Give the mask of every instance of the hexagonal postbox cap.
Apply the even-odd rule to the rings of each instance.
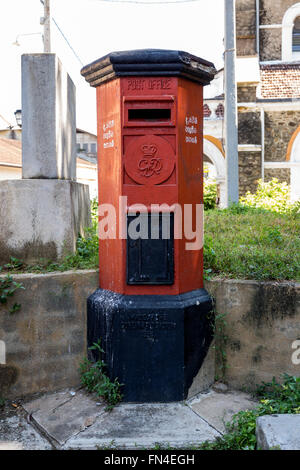
[[[157,76],[182,77],[197,82],[202,85],[208,85],[216,74],[216,69],[212,63],[183,51],[171,50],[149,49],[113,52],[101,58],[82,68],[81,73],[86,80],[91,86],[96,87],[101,85],[117,77],[144,76]]]

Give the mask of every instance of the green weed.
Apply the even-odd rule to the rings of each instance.
[[[107,404],[106,410],[110,411],[115,405],[121,401],[122,395],[120,391],[121,386],[116,378],[112,383],[107,375],[106,376],[105,369],[106,365],[101,359],[95,362],[91,362],[86,357],[80,365],[80,370],[81,384],[86,388],[88,392],[94,393],[105,400]],[[98,351],[101,356],[104,352],[100,345],[100,339],[98,343],[94,343],[89,349]]]

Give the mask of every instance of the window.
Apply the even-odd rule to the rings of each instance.
[[[219,104],[215,112],[217,117],[218,118],[220,119],[224,117],[224,107],[222,103],[219,103]]]
[[[299,2],[292,5],[285,13],[283,17],[282,24],[282,61],[292,61],[300,59],[300,2]]]
[[[205,103],[203,108],[204,118],[208,118],[210,117],[212,113],[208,105],[206,104]]]
[[[294,24],[292,36],[292,51],[295,52],[300,52],[300,16],[299,16],[295,19]]]

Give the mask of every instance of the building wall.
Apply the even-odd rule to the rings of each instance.
[[[16,179],[20,179],[22,176],[22,170],[21,168],[13,167],[8,167],[0,165],[0,180]]]
[[[252,193],[256,191],[257,187],[257,181],[262,177],[261,162],[261,152],[245,152],[239,151],[239,193],[240,197],[245,195],[249,191]]]
[[[256,52],[256,0],[236,0],[236,26],[237,48],[237,56],[243,56],[254,55]]]
[[[97,166],[85,165],[77,162],[77,176],[76,181],[80,183],[85,184],[89,186],[90,196],[91,199],[97,197],[98,190],[97,177]],[[15,167],[9,167],[0,165],[0,180],[7,180],[22,179],[22,169]]]
[[[21,129],[0,129],[0,137],[2,137],[10,139],[22,141],[22,134]]]
[[[263,61],[281,60],[282,48],[282,33],[281,29],[276,28],[272,29],[260,29],[260,60]]]
[[[275,27],[273,28],[260,28],[260,60],[262,61],[281,60],[282,54],[282,28]],[[281,25],[285,13],[290,7],[298,2],[294,0],[260,0],[260,12],[259,16],[260,20],[260,25]]]
[[[93,199],[97,197],[98,195],[97,172],[97,166],[90,166],[79,163],[77,165],[77,182],[88,185],[89,186],[90,198]]]
[[[300,111],[282,111],[278,112],[274,111],[273,112],[267,111],[265,113],[265,161],[285,161],[286,159],[287,148],[293,134],[300,122]]]
[[[261,79],[264,86],[264,95],[259,96],[262,92],[259,84],[251,83],[238,83],[237,95],[238,101],[242,106],[238,107],[238,134],[239,144],[260,145],[264,151],[264,161],[271,162],[285,162],[288,146],[294,132],[300,122],[300,111],[289,108],[288,98],[300,99],[300,92],[297,80],[298,68],[294,70],[292,66],[288,64],[286,69],[277,70],[275,65],[269,66],[270,70],[265,71],[266,66],[261,65]],[[281,61],[282,55],[282,23],[284,15],[289,8],[298,2],[294,0],[259,0],[259,25],[269,27],[267,28],[259,27],[259,61]],[[255,55],[256,51],[253,44],[256,36],[256,0],[237,0],[236,4],[237,32],[237,53],[239,57],[247,55]],[[239,151],[240,191],[241,196],[248,190],[255,191],[257,179],[262,177],[262,152],[251,152]],[[264,173],[265,182],[274,177],[282,181],[290,182],[290,168],[265,168]],[[281,102],[281,110],[266,105],[269,98],[275,101]],[[262,126],[260,108],[264,110],[264,142],[262,142]],[[268,73],[269,77],[262,75]],[[284,105],[281,100],[286,100]],[[259,103],[255,110],[255,104]]]
[[[290,178],[291,180],[290,173],[290,169],[283,168],[281,169],[276,169],[268,168],[264,170],[264,179],[266,182],[271,180],[272,178],[276,178],[281,182],[285,182],[290,185]]]
[[[287,9],[293,5],[298,2],[294,0],[260,0],[260,25],[280,24],[282,23],[282,19]]]

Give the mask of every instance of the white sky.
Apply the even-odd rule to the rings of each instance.
[[[216,68],[222,67],[223,38],[224,32],[223,8],[224,0],[199,0],[187,3],[150,5],[111,3],[95,0],[51,0],[52,15],[62,30],[84,65],[112,51],[148,48],[173,49],[183,50],[214,62]],[[28,35],[44,31],[39,19],[43,14],[43,7],[39,0],[1,0],[0,33],[0,56],[1,60],[0,79],[0,114],[15,125],[14,110],[21,108],[21,53],[43,52],[42,35]],[[77,92],[77,126],[96,133],[96,107],[95,90],[88,85],[80,74],[81,65],[52,22],[52,52],[56,53],[73,79]],[[13,45],[18,35],[19,46]]]

